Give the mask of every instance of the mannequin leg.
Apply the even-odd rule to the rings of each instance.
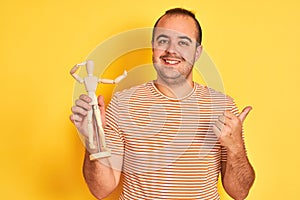
[[[100,143],[103,150],[105,150],[106,146],[104,131],[102,126],[101,115],[98,104],[93,106],[94,112],[96,123],[98,130]]]
[[[90,159],[92,160],[100,158],[109,157],[110,155],[110,150],[106,148],[106,145],[104,131],[102,126],[101,115],[98,105],[93,105],[93,111],[97,127],[97,131],[98,130],[96,134],[98,134],[97,141],[98,139],[101,146],[100,149],[102,150],[97,153],[95,153],[90,155]]]
[[[93,110],[89,110],[91,111],[88,111],[88,131],[89,143],[89,147],[90,149],[94,149],[96,148],[94,142],[94,136],[93,121],[92,122],[93,114]]]

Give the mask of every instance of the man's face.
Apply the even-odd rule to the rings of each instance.
[[[201,53],[202,47],[197,45],[196,40],[198,34],[195,22],[191,17],[179,15],[172,15],[170,16],[166,15],[159,21],[156,28],[154,33],[152,47],[153,53],[152,57],[153,63],[158,75],[157,80],[169,84],[177,84],[183,81],[192,81],[192,70],[194,63],[199,57]]]

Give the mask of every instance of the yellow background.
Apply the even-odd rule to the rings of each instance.
[[[74,81],[68,72],[73,65],[84,60],[95,47],[110,36],[132,29],[152,26],[155,21],[166,9],[179,6],[194,10],[203,27],[204,35],[204,47],[217,66],[222,76],[226,93],[235,98],[240,108],[250,104],[254,108],[246,120],[245,127],[245,134],[249,157],[255,169],[257,175],[255,183],[247,199],[299,199],[300,162],[298,146],[300,137],[299,114],[299,89],[300,83],[299,74],[300,60],[298,56],[300,51],[299,4],[296,0],[279,1],[275,0],[258,1],[218,0],[207,0],[163,1],[159,0],[143,1],[139,0],[117,1],[112,0],[108,1],[91,0],[79,1],[13,0],[0,2],[0,53],[1,129],[0,150],[1,154],[0,173],[0,199],[46,200],[50,199],[65,200],[94,199],[83,181],[81,170],[84,149],[75,129],[68,119],[72,102]],[[222,195],[222,199],[229,199],[226,195]],[[113,196],[108,199],[117,198]]]

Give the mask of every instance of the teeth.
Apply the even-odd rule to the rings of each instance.
[[[171,64],[178,64],[179,62],[180,61],[169,60],[165,60],[166,63]]]

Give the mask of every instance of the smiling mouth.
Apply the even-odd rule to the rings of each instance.
[[[161,57],[161,60],[163,60],[165,64],[170,65],[175,65],[179,64],[182,60],[178,58],[163,57]]]

